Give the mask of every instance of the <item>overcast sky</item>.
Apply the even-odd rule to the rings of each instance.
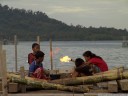
[[[3,5],[7,5],[11,7],[18,8],[30,9],[34,11],[41,11],[47,14],[49,17],[54,18],[63,22],[70,25],[71,24],[76,25],[78,24],[87,27],[91,26],[96,27],[101,27],[99,26],[108,27],[122,28],[121,29],[127,28],[128,30],[128,0],[0,0],[0,3]]]

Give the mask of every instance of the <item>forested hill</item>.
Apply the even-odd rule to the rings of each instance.
[[[14,35],[16,34],[20,40],[35,40],[35,39],[37,35],[41,36],[41,39],[44,40],[49,40],[51,33],[53,40],[121,40],[123,35],[128,35],[128,33],[126,29],[119,29],[102,27],[98,28],[91,27],[87,28],[80,25],[75,26],[71,25],[68,25],[60,21],[48,17],[45,13],[37,11],[38,12],[34,12],[31,10],[9,8],[6,4],[5,6],[0,5],[0,39],[4,39],[13,38]]]

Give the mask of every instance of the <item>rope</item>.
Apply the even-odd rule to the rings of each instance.
[[[102,78],[101,80],[103,83],[104,79],[104,75],[102,71],[101,79]]]
[[[121,75],[120,76],[122,81],[123,77],[123,71],[121,71]]]

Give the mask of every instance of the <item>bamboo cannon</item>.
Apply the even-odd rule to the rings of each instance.
[[[71,78],[62,79],[50,81],[52,83],[60,84],[65,85],[74,85],[89,84],[96,83],[100,82],[107,81],[115,80],[123,78],[128,78],[128,72],[124,73],[124,76],[123,74],[123,70],[125,69],[122,68],[118,68],[120,69],[111,70],[107,72],[103,72],[96,75],[90,76],[79,77]]]
[[[34,87],[35,88],[48,89],[46,90],[50,89],[49,90],[51,89],[65,91],[77,92],[84,93],[89,91],[89,89],[88,88],[84,88],[84,89],[80,87],[68,86],[63,85],[59,84],[55,84],[49,83],[45,80],[40,80],[28,77],[25,77],[25,79],[19,77],[21,76],[13,74],[12,73],[8,73],[7,75],[9,79],[13,82],[23,84]]]

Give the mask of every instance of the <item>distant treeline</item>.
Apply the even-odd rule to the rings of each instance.
[[[122,40],[122,36],[127,35],[128,37],[128,31],[125,29],[119,29],[103,27],[95,28],[91,26],[89,28],[81,26],[82,25],[73,26],[75,25],[68,25],[62,22],[52,18],[49,18],[45,13],[37,11],[38,12],[34,12],[31,10],[20,9],[14,8],[9,8],[7,5],[3,6],[0,3],[0,39],[12,39],[15,34],[18,36],[19,40],[35,40],[35,39],[38,34],[41,38],[41,40],[49,40],[50,36],[51,36],[53,40]]]

